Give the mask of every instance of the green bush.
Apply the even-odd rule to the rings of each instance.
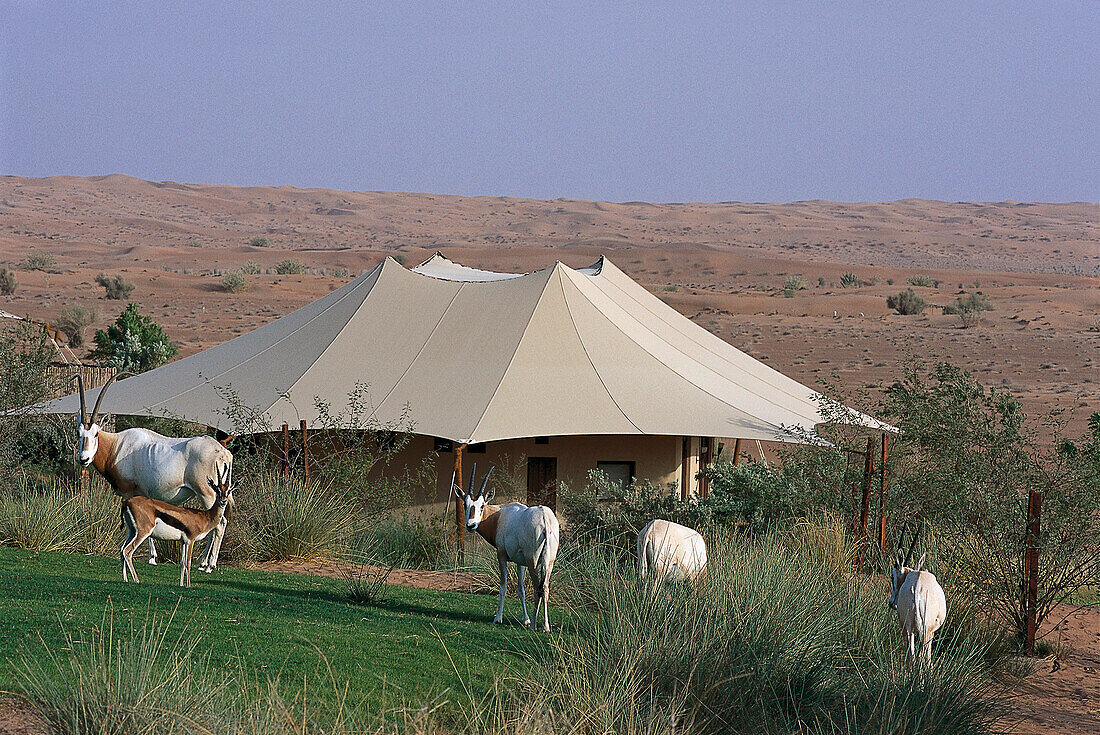
[[[54,265],[55,259],[52,254],[32,250],[28,254],[26,258],[21,262],[19,267],[24,270],[46,270],[50,268]]]
[[[979,322],[982,312],[994,310],[990,299],[980,292],[969,294],[964,297],[957,297],[954,302],[943,307],[943,313],[947,315],[959,315],[962,326],[969,327]]]
[[[68,338],[71,347],[78,348],[84,344],[84,330],[98,319],[98,312],[93,308],[89,308],[76,304],[69,304],[64,307],[57,321],[57,326]]]
[[[227,273],[222,279],[221,284],[224,291],[231,293],[236,293],[244,291],[250,287],[248,281],[240,270]]]
[[[103,481],[94,478],[86,491],[81,491],[74,481],[56,479],[37,482],[21,477],[8,492],[0,496],[0,544],[29,550],[101,555],[116,554],[121,543],[118,529],[120,524],[118,498]]]
[[[938,288],[940,284],[938,280],[926,275],[916,275],[908,279],[908,283],[912,286]]]
[[[928,306],[928,303],[921,297],[914,292],[912,288],[908,288],[904,291],[894,296],[888,296],[886,300],[888,308],[894,309],[903,315],[914,315],[922,313]]]
[[[71,450],[74,432],[70,416],[46,415],[21,410],[27,407],[67,392],[71,384],[63,382],[59,373],[50,369],[55,353],[52,341],[44,327],[28,321],[3,320],[6,324],[0,324],[0,489],[14,482],[33,468],[53,472],[71,461]]]
[[[336,278],[346,278],[350,277],[350,272],[348,268],[334,268],[329,275]]]
[[[845,272],[840,279],[840,285],[844,288],[854,288],[859,286],[860,282],[856,275],[852,272]]]
[[[276,273],[282,275],[292,275],[303,274],[307,271],[305,265],[298,261],[291,259],[285,259],[276,264],[275,269]]]
[[[109,277],[102,273],[96,276],[95,281],[98,285],[104,287],[107,299],[112,300],[126,300],[134,290],[134,285],[124,279],[122,275],[115,275]]]
[[[791,298],[799,291],[808,288],[808,283],[802,275],[794,274],[787,277],[784,282],[782,289],[785,297]]]
[[[16,292],[18,284],[14,273],[6,268],[0,268],[0,295],[11,295]]]
[[[105,330],[97,330],[94,336],[96,346],[90,354],[93,358],[100,359],[122,371],[138,373],[153,369],[165,363],[177,354],[177,348],[173,346],[164,330],[149,317],[140,313],[135,304],[130,303],[113,324]]]
[[[251,259],[249,259],[240,270],[240,272],[246,275],[257,275],[261,273],[261,268],[257,262]]]
[[[249,240],[248,244],[253,247],[258,247],[265,248],[270,247],[270,243],[267,237],[259,236],[254,236]]]

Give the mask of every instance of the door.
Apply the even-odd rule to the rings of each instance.
[[[556,492],[557,488],[556,457],[528,457],[527,484],[527,502],[528,506],[545,505],[556,511]]]

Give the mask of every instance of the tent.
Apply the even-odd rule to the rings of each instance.
[[[365,386],[369,417],[380,425],[406,424],[414,433],[469,444],[535,436],[620,435],[708,436],[768,440],[799,440],[824,421],[819,394],[726,343],[665,304],[603,257],[591,267],[575,269],[561,263],[526,274],[500,273],[465,267],[438,255],[409,270],[391,258],[315,302],[233,340],[118,383],[104,399],[104,413],[181,417],[231,433],[239,431],[226,409],[226,393],[234,393],[243,405],[258,411],[270,426],[319,423],[318,400],[338,413],[358,386]],[[75,394],[44,404],[50,412],[77,412],[79,398]],[[847,420],[881,431],[891,428],[870,417],[852,412]]]

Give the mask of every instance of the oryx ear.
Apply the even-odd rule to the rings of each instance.
[[[903,550],[899,548],[897,551],[896,562],[896,566],[900,568],[905,566],[905,555]]]
[[[914,571],[918,571],[922,570],[924,565],[925,560],[925,556],[923,553],[914,567],[913,566]]]

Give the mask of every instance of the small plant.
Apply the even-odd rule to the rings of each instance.
[[[193,237],[188,239],[184,243],[185,247],[197,248],[202,247],[202,242],[198,239]]]
[[[392,257],[401,265],[404,266],[407,261],[407,257],[403,254],[397,254]]]
[[[247,275],[259,275],[262,271],[260,266],[256,261],[249,259],[240,269],[240,273]]]
[[[804,277],[794,273],[786,278],[783,285],[783,293],[786,298],[791,298],[799,291],[807,288],[808,284]]]
[[[388,580],[396,565],[391,564],[387,567],[372,564],[373,559],[369,556],[348,560],[340,565],[340,572],[347,586],[347,597],[350,602],[369,605],[381,600]]]
[[[55,261],[54,256],[51,254],[38,251],[30,251],[25,259],[21,262],[19,267],[24,270],[45,270],[53,266]]]
[[[825,287],[826,285],[826,279],[823,277],[818,277],[817,282],[819,287]]]
[[[908,284],[912,286],[938,288],[941,282],[926,275],[916,275],[908,279]]]
[[[285,259],[276,264],[275,269],[275,273],[282,275],[296,275],[303,274],[307,271],[305,265],[298,261],[291,259]]]
[[[859,286],[860,282],[856,275],[852,272],[845,272],[840,279],[840,285],[844,288],[855,288]]]
[[[94,336],[95,347],[90,356],[101,359],[123,371],[138,373],[159,367],[177,354],[177,349],[171,343],[163,328],[147,316],[140,313],[136,305],[131,302],[114,323],[105,330],[97,330]]]
[[[266,237],[260,236],[255,236],[250,239],[248,243],[250,246],[255,247],[265,248],[270,247],[270,242]]]
[[[677,292],[680,288],[674,284],[671,284],[663,286],[662,291],[667,292]]]
[[[887,278],[886,281],[888,285],[894,285],[894,281],[895,282],[893,278]]]
[[[0,268],[0,294],[5,295],[11,295],[15,293],[17,289],[17,282],[14,272],[4,268]]]
[[[912,288],[908,288],[896,295],[887,297],[886,299],[888,308],[894,309],[903,315],[916,315],[921,313],[928,307],[928,303],[920,296],[914,292]]]
[[[68,338],[71,347],[81,347],[84,343],[84,330],[98,319],[98,314],[95,309],[86,308],[78,304],[70,304],[63,308],[57,322],[58,327]]]
[[[236,293],[244,291],[248,289],[249,285],[248,281],[240,270],[228,272],[222,279],[221,284],[224,291],[231,293]]]
[[[101,273],[94,278],[96,283],[104,288],[106,293],[106,298],[110,300],[124,300],[129,298],[134,289],[134,284],[125,280],[122,275],[118,274],[109,277]]]
[[[336,268],[331,271],[330,276],[337,278],[346,278],[350,277],[350,272],[348,268]]]
[[[979,292],[970,294],[965,297],[959,296],[954,302],[943,307],[943,314],[958,315],[963,328],[968,328],[977,324],[980,320],[982,312],[994,310],[990,300],[983,294]]]

